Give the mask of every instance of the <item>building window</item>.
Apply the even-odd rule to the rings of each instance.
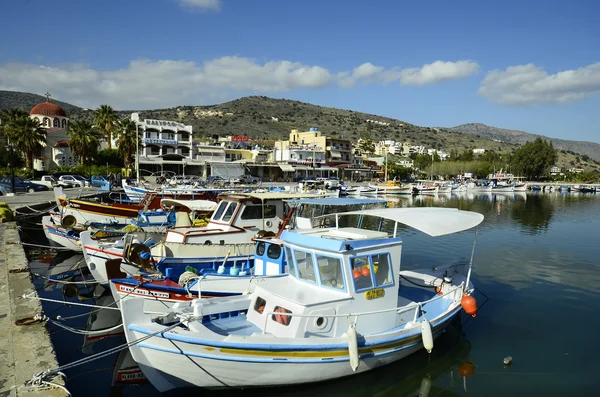
[[[62,128],[65,129],[66,127],[66,119],[63,119],[62,122]]]
[[[49,127],[51,126],[50,121],[50,119],[46,117],[44,117],[43,122],[44,127]]]
[[[55,118],[53,122],[53,126],[56,128],[59,128],[60,126],[60,120],[56,118]]]

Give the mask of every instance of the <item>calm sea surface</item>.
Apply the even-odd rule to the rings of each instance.
[[[431,354],[421,351],[395,364],[342,380],[315,385],[274,389],[211,393],[202,391],[202,395],[347,396],[600,396],[600,343],[598,339],[600,324],[600,194],[552,193],[491,194],[425,197],[398,197],[389,199],[389,206],[440,206],[480,212],[486,217],[475,234],[473,230],[449,236],[432,238],[410,229],[403,230],[404,246],[402,265],[404,269],[434,266],[463,257],[469,258],[475,240],[474,272],[475,296],[481,309],[475,319],[464,315],[437,341]],[[73,396],[159,396],[151,385],[111,385],[118,353],[66,371],[67,385]],[[61,365],[122,344],[125,338],[118,334],[97,340],[67,331],[49,322],[48,326]],[[119,313],[105,310],[90,314],[90,308],[44,303],[45,314],[54,319],[60,314],[65,325],[79,329],[90,327],[109,328],[119,324]],[[83,256],[63,252],[29,251],[33,272],[45,274],[54,266],[74,266]],[[110,295],[102,295],[98,300],[82,285],[77,295],[67,301],[93,304],[110,302]],[[42,277],[34,280],[42,296],[63,300],[62,288],[44,288]],[[43,234],[29,235],[35,242],[44,243]],[[505,368],[502,358],[512,356],[513,364]],[[195,390],[180,395],[200,395]],[[253,373],[240,373],[250,377]]]

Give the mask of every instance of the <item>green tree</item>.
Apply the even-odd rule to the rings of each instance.
[[[96,130],[91,122],[84,120],[75,120],[70,123],[68,134],[70,138],[69,143],[70,150],[79,161],[81,165],[88,165],[92,162],[93,158],[97,155],[101,137],[100,132]]]
[[[94,159],[95,159],[94,164],[100,166],[106,166],[107,164],[111,166],[115,166],[121,168],[125,165],[122,159],[119,155],[118,149],[105,149],[98,152]]]
[[[460,160],[468,162],[469,161],[473,161],[474,155],[472,150],[468,149],[467,149],[463,151],[463,152],[460,156]]]
[[[110,150],[112,147],[111,139],[112,137],[112,133],[117,127],[119,120],[118,113],[110,106],[105,104],[99,106],[95,111],[93,121],[95,126],[101,130],[105,137],[107,141],[108,147]]]
[[[538,137],[533,141],[525,144],[517,149],[512,159],[512,165],[514,170],[520,173],[530,180],[538,180],[549,176],[550,168],[557,162],[558,155],[551,142],[547,142]]]
[[[364,133],[362,133],[358,143],[358,147],[357,148],[363,153],[374,153],[375,151],[375,145],[372,139],[370,139],[369,135]]]
[[[415,157],[414,162],[414,167],[423,172],[428,172],[428,168],[432,163],[432,158],[430,155],[426,154],[419,154]]]
[[[119,155],[124,159],[125,167],[130,169],[132,164],[132,159],[136,152],[136,146],[140,144],[136,123],[129,118],[124,118],[119,122],[118,127],[119,134],[116,143]]]
[[[28,113],[19,109],[11,109],[3,112],[0,118],[3,120],[5,136],[17,151],[21,151],[25,156],[25,164],[27,169],[33,169],[33,162],[34,156],[38,156],[43,152],[44,144],[46,141],[46,132],[38,120],[30,118]]]

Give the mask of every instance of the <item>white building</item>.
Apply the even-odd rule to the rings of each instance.
[[[485,149],[473,149],[473,154],[483,154],[485,153]]]
[[[275,161],[282,161],[297,165],[324,165],[326,161],[326,154],[323,148],[316,144],[290,144],[281,149],[275,148]]]
[[[30,110],[30,118],[34,119],[40,122],[46,133],[46,140],[42,154],[34,159],[33,166],[35,171],[47,171],[60,166],[68,166],[78,164],[69,147],[69,137],[68,133],[69,123],[69,118],[63,109],[58,105],[49,101],[49,93],[47,101],[36,105]]]
[[[150,172],[171,171],[179,174],[206,175],[206,161],[198,160],[194,148],[192,126],[173,121],[149,119],[140,120],[138,113],[131,113],[131,119],[136,122],[141,144],[139,154],[140,169]]]

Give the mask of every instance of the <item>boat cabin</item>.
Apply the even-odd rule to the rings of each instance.
[[[338,198],[332,197],[330,198],[318,198],[306,199],[286,200],[288,205],[294,209],[293,215],[291,223],[293,228],[302,229],[310,229],[314,227],[328,226],[330,218],[325,216],[335,213],[353,211],[359,211],[376,208],[385,208],[388,200],[380,199],[358,198]],[[357,227],[360,227],[360,221]]]
[[[357,320],[348,315],[352,312],[381,312],[362,317],[356,324],[358,334],[377,332],[395,327],[398,318],[385,311],[398,307],[398,284],[397,275],[400,270],[400,260],[402,240],[385,232],[347,227],[304,230],[296,232],[284,231],[281,236],[286,258],[289,276],[272,283],[256,286],[247,315],[248,320],[263,331],[281,337],[303,337],[307,335],[330,337],[340,337],[348,328],[348,321]]]
[[[170,242],[186,244],[198,244],[213,245],[233,243],[249,243],[252,237],[256,235],[277,235],[284,223],[287,213],[284,199],[296,199],[314,197],[314,194],[292,193],[269,193],[242,193],[223,196],[213,214],[207,226],[199,227],[176,227],[169,229],[165,237],[165,242]]]

